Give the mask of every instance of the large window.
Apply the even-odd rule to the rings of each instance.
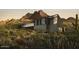
[[[53,24],[57,24],[57,18],[58,17],[54,18],[53,23]]]
[[[42,19],[42,24],[45,24],[45,18]]]
[[[39,20],[37,20],[37,25],[39,25]]]

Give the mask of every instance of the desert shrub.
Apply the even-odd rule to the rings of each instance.
[[[79,35],[78,37],[79,33],[79,27],[77,32],[76,30],[75,30],[71,32],[57,33],[59,32],[49,33],[45,33],[34,31],[36,30],[28,29],[20,28],[20,26],[21,24],[16,22],[14,23],[12,25],[12,23],[4,25],[0,25],[0,48],[55,48],[53,49],[60,48],[71,48],[69,49],[74,48],[79,48]],[[7,47],[2,47],[4,46],[9,46]]]

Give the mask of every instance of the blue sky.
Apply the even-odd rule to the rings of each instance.
[[[29,12],[32,13],[37,10],[39,9],[0,9],[0,19],[2,20],[14,18],[17,19],[21,18],[22,16]],[[50,15],[57,14],[61,15],[60,16],[60,17],[65,18],[67,18],[71,16],[71,17],[75,17],[75,14],[79,14],[79,10],[77,9],[43,9],[43,11]]]

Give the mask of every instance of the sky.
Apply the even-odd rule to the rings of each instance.
[[[34,11],[41,10],[39,9],[0,9],[0,20],[13,19],[11,18],[19,19],[20,18],[29,12],[29,13],[33,13]],[[59,14],[61,18],[75,17],[76,14],[79,14],[79,9],[41,9],[48,14],[49,15]]]

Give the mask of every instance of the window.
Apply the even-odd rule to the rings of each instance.
[[[39,25],[39,20],[37,20],[37,25]]]
[[[45,24],[45,18],[42,19],[42,24]]]
[[[57,18],[54,18],[53,23],[53,24],[57,24]]]
[[[40,26],[41,24],[41,18],[40,20]]]

